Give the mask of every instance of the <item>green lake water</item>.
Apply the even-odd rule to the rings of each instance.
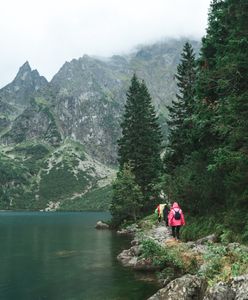
[[[130,239],[118,236],[114,232],[97,230],[93,228],[98,220],[106,220],[110,217],[108,213],[91,212],[73,213],[19,212],[0,212],[0,300],[7,300],[82,300],[145,300],[159,289],[154,283],[141,279],[141,274],[121,266],[115,258],[121,250],[129,247]]]

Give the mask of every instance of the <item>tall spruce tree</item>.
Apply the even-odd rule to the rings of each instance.
[[[131,80],[131,85],[127,93],[127,98],[123,120],[121,124],[122,132],[122,136],[118,142],[119,149],[118,153],[120,166],[121,171],[126,163],[131,165],[136,182],[140,187],[144,198],[143,211],[155,205],[149,200],[153,192],[153,185],[159,177],[161,173],[161,159],[160,159],[162,136],[161,131],[151,97],[144,82],[140,82],[134,74]]]
[[[195,53],[190,43],[186,42],[184,45],[180,63],[177,68],[177,73],[175,76],[177,80],[178,92],[176,96],[177,99],[172,101],[172,105],[168,107],[169,113],[169,117],[168,124],[170,129],[169,142],[167,153],[165,157],[165,163],[167,171],[172,171],[177,166],[182,163],[185,156],[192,151],[192,141],[190,140],[192,127],[192,121],[191,119],[194,106],[195,86],[196,68]]]
[[[216,209],[225,212],[230,210],[230,221],[235,217],[234,210],[241,216],[247,214],[247,209],[244,208],[248,200],[247,176],[248,172],[248,105],[247,101],[248,97],[247,81],[248,77],[248,2],[244,0],[213,0],[209,14],[207,33],[203,39],[197,71],[194,108],[192,117],[193,125],[191,132],[191,139],[195,142],[194,151],[186,155],[188,160],[176,166],[174,173],[174,195],[179,196],[190,209],[192,213],[205,215],[207,213],[216,213]],[[245,228],[245,217],[235,219],[238,228]],[[182,147],[183,156],[188,149]]]

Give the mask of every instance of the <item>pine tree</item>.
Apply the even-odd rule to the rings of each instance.
[[[180,63],[177,68],[177,73],[175,76],[177,80],[178,89],[179,91],[176,96],[177,100],[172,101],[172,105],[168,107],[169,113],[169,118],[168,123],[170,130],[169,143],[167,151],[165,158],[166,170],[173,170],[178,164],[182,163],[184,158],[186,154],[192,152],[192,144],[190,140],[190,132],[192,129],[192,123],[191,119],[193,111],[194,105],[195,88],[196,66],[195,56],[194,51],[191,45],[187,41],[184,46],[183,51],[181,55],[181,59]]]
[[[119,149],[118,153],[120,166],[120,170],[122,170],[125,163],[131,163],[136,182],[140,186],[145,202],[149,203],[149,199],[152,193],[153,183],[159,178],[161,171],[161,159],[160,159],[162,135],[154,107],[148,90],[144,82],[139,82],[135,74],[131,80],[131,85],[127,93],[127,98],[123,120],[121,125],[122,131],[122,136],[118,142]]]
[[[223,176],[223,183],[226,187],[226,203],[233,205],[242,207],[247,204],[248,198],[247,178],[248,170],[248,159],[247,155],[248,151],[248,85],[247,87],[248,76],[248,2],[243,0],[226,0],[223,12],[226,20],[226,30],[228,34],[224,47],[219,47],[216,57],[216,63],[218,70],[219,77],[217,82],[218,84],[218,110],[217,108],[218,117],[215,128],[219,135],[222,139],[222,143],[217,147],[213,153],[213,161],[217,171],[221,170],[225,170],[225,176]]]
[[[131,166],[128,164],[124,164],[122,170],[118,172],[117,177],[113,184],[113,196],[112,203],[110,209],[112,216],[112,224],[117,226],[124,220],[132,220],[136,222],[137,218],[140,213],[140,209],[142,206],[142,199],[143,199],[140,187],[135,181],[135,177],[132,170]]]

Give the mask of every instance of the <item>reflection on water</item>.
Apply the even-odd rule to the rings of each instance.
[[[8,300],[49,299],[53,300],[62,299],[68,300],[95,299],[118,300],[146,299],[156,291],[157,287],[152,283],[139,277],[133,272],[120,266],[116,259],[118,253],[130,243],[127,238],[117,236],[114,232],[109,231],[95,230],[94,226],[97,220],[109,219],[108,213],[96,213],[92,212],[78,213],[26,213],[0,212],[0,257],[1,261],[0,276],[0,299]]]

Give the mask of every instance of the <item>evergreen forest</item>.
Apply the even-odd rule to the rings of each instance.
[[[133,76],[127,95],[127,99],[121,127],[122,135],[118,142],[119,171],[113,186],[113,196],[111,210],[114,223],[119,224],[129,220],[135,220],[141,216],[153,213],[157,204],[164,200],[161,196],[161,190],[170,202],[179,202],[185,213],[187,226],[183,229],[183,238],[189,239],[215,232],[224,240],[233,241],[248,241],[248,52],[248,2],[244,0],[213,0],[210,7],[206,34],[203,38],[199,55],[196,57],[193,48],[189,42],[185,43],[175,77],[178,86],[176,98],[168,109],[168,118],[169,136],[167,141],[163,141],[159,124],[146,84]]]

